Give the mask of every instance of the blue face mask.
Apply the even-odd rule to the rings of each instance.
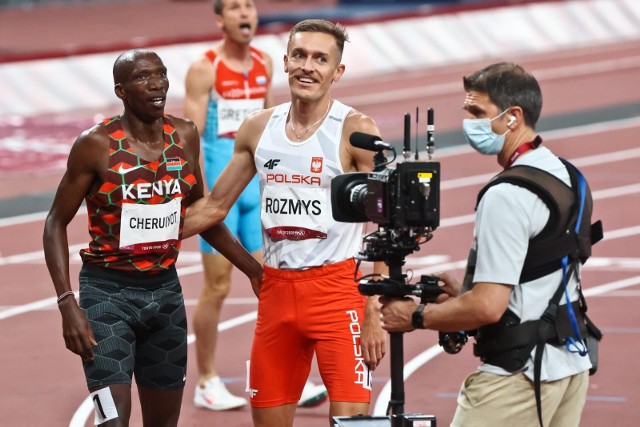
[[[463,133],[468,143],[479,153],[488,155],[497,154],[501,151],[504,145],[505,135],[510,131],[508,130],[503,134],[499,135],[493,132],[491,125],[491,122],[499,118],[506,113],[507,109],[494,118],[492,119],[485,118],[481,119],[463,119]]]

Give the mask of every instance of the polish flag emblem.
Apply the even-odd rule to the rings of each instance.
[[[322,172],[323,162],[323,157],[312,157],[311,162],[311,167],[310,169],[312,173],[320,173]]]

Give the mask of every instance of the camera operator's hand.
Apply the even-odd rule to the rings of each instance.
[[[461,283],[446,272],[440,272],[432,275],[438,277],[439,281],[443,283],[440,286],[444,293],[439,295],[436,301],[438,303],[444,302],[451,297],[455,297],[459,296],[461,288]]]
[[[412,323],[412,314],[416,309],[418,304],[411,298],[401,298],[403,299],[394,298],[380,297],[379,300],[382,304],[381,310],[382,328],[390,332],[408,332],[414,330]]]
[[[383,358],[386,352],[386,334],[382,328],[380,317],[380,306],[375,296],[367,297],[367,303],[365,309],[365,317],[363,323],[361,335],[361,347],[363,354],[364,361],[368,366],[370,370],[374,371]]]

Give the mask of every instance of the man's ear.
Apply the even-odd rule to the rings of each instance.
[[[224,32],[224,22],[222,16],[217,14],[214,14],[214,21],[216,25],[220,30]]]
[[[510,130],[511,129],[515,126],[524,123],[524,119],[523,112],[521,108],[516,106],[517,107],[512,107],[508,114],[508,121],[507,126]]]
[[[121,83],[117,83],[116,85],[115,83],[114,90],[115,94],[118,98],[123,100],[125,97],[124,89],[123,88]]]
[[[346,68],[344,64],[339,64],[335,71],[333,76],[332,78],[332,82],[338,82],[344,73]]]

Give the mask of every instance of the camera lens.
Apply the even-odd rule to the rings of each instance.
[[[362,183],[353,187],[350,192],[349,199],[353,208],[359,211],[364,212],[365,200],[367,193],[367,183]]]

